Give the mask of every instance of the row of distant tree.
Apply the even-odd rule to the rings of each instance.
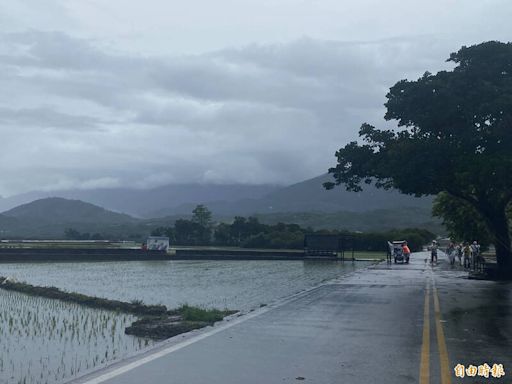
[[[155,236],[168,236],[172,245],[203,245],[236,246],[250,248],[298,249],[304,247],[304,238],[306,233],[327,233],[344,235],[347,239],[346,243],[348,248],[357,250],[386,251],[387,240],[399,240],[406,239],[413,250],[418,250],[436,236],[427,230],[419,229],[410,229],[398,230],[376,233],[352,233],[347,231],[325,230],[315,231],[310,228],[305,228],[295,224],[278,223],[271,225],[263,224],[255,217],[235,217],[231,223],[220,223],[214,224],[212,220],[212,213],[203,205],[199,205],[194,209],[192,219],[180,219],[175,222],[174,226],[157,228],[150,233]]]
[[[69,228],[65,229],[64,234],[65,239],[70,240],[103,240],[110,237],[104,237],[102,234],[98,233],[81,232],[73,228]]]

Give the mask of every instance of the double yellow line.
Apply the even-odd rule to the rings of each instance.
[[[423,329],[422,344],[420,366],[420,384],[430,384],[430,304],[430,287],[427,281],[425,293],[424,311],[423,324]]]
[[[420,365],[420,376],[419,384],[430,384],[430,293],[431,291],[429,282],[427,282],[425,293],[422,343]],[[433,281],[432,280],[433,288],[434,309],[435,319],[435,323],[441,371],[441,384],[451,384],[451,371],[449,365],[449,361],[445,338],[441,320],[441,314],[437,290]]]

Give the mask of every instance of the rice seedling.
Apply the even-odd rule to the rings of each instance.
[[[5,384],[32,383],[56,383],[100,367],[112,361],[127,357],[143,347],[151,345],[151,341],[124,334],[124,329],[135,320],[135,316],[106,310],[91,309],[78,304],[27,295],[11,291],[0,290],[0,382]]]

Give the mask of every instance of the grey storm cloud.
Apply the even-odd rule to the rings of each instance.
[[[29,109],[9,109],[0,107],[0,124],[14,126],[19,128],[22,127],[34,128],[32,127],[63,129],[84,129],[89,130],[97,128],[101,122],[89,116],[74,115],[58,112],[50,107],[46,108],[42,107]]]
[[[424,45],[427,41],[387,41],[372,43],[344,43],[317,41],[312,39],[302,39],[291,43],[272,46],[250,46],[243,49],[220,51],[198,55],[169,58],[144,58],[104,52],[87,40],[73,38],[62,33],[33,32],[3,36],[21,53],[9,55],[2,54],[2,65],[19,68],[21,78],[45,87],[47,91],[72,97],[89,98],[95,103],[107,93],[122,99],[127,94],[139,94],[146,91],[162,98],[172,96],[217,102],[249,102],[305,108],[331,101],[359,102],[358,97],[365,98],[394,83],[392,75],[398,80],[402,74],[412,73],[416,75],[425,70],[407,62],[408,56],[421,54],[420,47],[431,56],[434,47],[434,58],[441,59],[448,54],[432,44]],[[431,63],[439,67],[439,62]]]
[[[349,140],[355,140],[361,122],[382,122],[386,90],[399,79],[419,77],[426,69],[433,72],[449,66],[442,60],[459,47],[445,40],[426,37],[386,39],[372,42],[349,42],[304,38],[277,44],[255,44],[188,55],[145,55],[107,48],[95,40],[55,31],[32,30],[0,34],[0,80],[4,87],[0,100],[0,129],[3,145],[0,157],[0,169],[6,181],[0,188],[0,193],[12,193],[34,188],[89,188],[105,186],[150,186],[172,182],[204,182],[288,183],[323,173],[333,160],[334,151]]]

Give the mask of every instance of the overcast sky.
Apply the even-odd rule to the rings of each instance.
[[[150,187],[170,183],[197,182],[234,183],[291,183],[321,174],[334,164],[334,150],[356,138],[361,122],[383,125],[385,95],[390,86],[402,78],[415,79],[427,70],[432,72],[451,67],[443,61],[461,46],[489,40],[510,41],[512,2],[505,0],[432,0],[428,1],[378,0],[186,0],[0,0],[0,194],[5,196],[36,189],[50,190],[123,186]]]

